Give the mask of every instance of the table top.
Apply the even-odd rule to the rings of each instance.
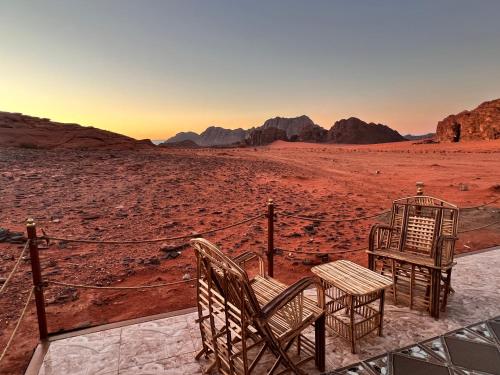
[[[372,293],[391,286],[393,283],[391,278],[379,274],[355,263],[345,260],[340,260],[313,267],[311,271],[327,282],[349,294],[354,295],[362,295]]]

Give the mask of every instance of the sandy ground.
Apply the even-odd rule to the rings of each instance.
[[[500,197],[500,141],[419,145],[410,142],[367,146],[337,146],[277,142],[269,147],[240,149],[161,150],[143,151],[72,151],[17,149],[0,149],[0,227],[22,231],[26,217],[34,217],[39,228],[54,236],[96,239],[138,239],[164,237],[197,232],[228,224],[265,211],[267,199],[272,198],[280,211],[325,218],[342,218],[370,215],[389,208],[393,199],[414,194],[416,181],[425,181],[425,192],[461,206],[474,206]],[[166,259],[161,247],[182,245],[185,241],[138,245],[88,245],[55,242],[40,252],[45,279],[85,284],[110,285],[132,285],[179,281],[184,275],[195,276],[194,254],[188,249],[175,259]],[[189,307],[195,304],[194,288],[188,284],[174,287],[141,291],[94,291],[52,286],[45,291],[50,332],[94,325]],[[312,231],[305,227],[310,223],[277,216],[275,246],[284,251],[275,261],[276,277],[288,283],[309,273],[310,265],[321,261],[314,255],[289,256],[287,249],[311,251],[345,251],[366,246],[369,229],[375,220],[319,225]],[[23,262],[12,283],[0,298],[0,349],[4,346],[16,322],[30,284],[29,263]],[[266,247],[266,220],[260,220],[207,237],[233,256],[248,250],[263,252]],[[34,308],[32,304],[0,372],[7,374],[23,373],[37,340],[37,329]],[[499,225],[482,230],[462,234],[456,252],[465,252],[500,244]],[[498,202],[490,207],[462,212],[462,229],[477,227],[500,218]],[[0,244],[0,278],[7,276],[21,250],[18,245]],[[330,260],[346,258],[366,265],[366,255],[362,252],[332,256]]]

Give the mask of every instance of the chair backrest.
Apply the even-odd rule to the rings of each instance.
[[[442,235],[456,236],[458,228],[458,220],[459,212],[458,207],[435,197],[419,195],[400,199],[393,201],[391,220],[392,234],[389,240],[389,247],[393,250],[410,252],[431,257],[435,257],[436,242]],[[445,258],[453,257],[453,248],[445,250],[451,254],[441,254]]]
[[[215,245],[202,238],[197,238],[190,241],[196,252],[198,267],[197,283],[198,305],[202,335],[203,345],[209,347],[214,352],[219,370],[224,374],[247,374],[249,367],[249,362],[246,348],[248,335],[254,332],[261,332],[263,328],[256,324],[256,319],[260,314],[260,306],[250,284],[248,276],[242,268],[218,249]],[[264,335],[268,332],[264,327]]]

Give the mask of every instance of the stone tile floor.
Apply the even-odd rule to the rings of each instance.
[[[145,375],[176,374],[203,374],[203,369],[206,363],[196,361],[194,357],[200,346],[199,330],[195,322],[196,313],[186,314],[58,340],[51,342],[38,375],[92,375],[96,374],[109,375],[122,375],[141,374]],[[464,326],[500,315],[500,294],[498,290],[500,283],[500,246],[494,250],[457,258],[457,264],[453,272],[452,284],[456,292],[450,296],[447,312],[437,321],[424,312],[392,305],[390,298],[386,301],[384,327],[384,337],[379,337],[374,333],[361,340],[357,355],[351,354],[349,344],[332,334],[327,333],[326,362],[327,370],[331,370],[427,339]],[[311,364],[307,369],[308,374],[318,373]]]

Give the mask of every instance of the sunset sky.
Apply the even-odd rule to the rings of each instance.
[[[41,1],[0,0],[0,110],[46,117],[59,121],[90,125],[140,138],[164,139],[180,131],[201,131],[211,124],[230,128],[259,126],[269,117],[307,115],[327,129],[337,120],[352,116],[389,125],[403,134],[434,131],[436,122],[448,114],[475,107],[483,101],[500,97],[500,1],[400,1],[288,1],[267,1],[81,0]]]

